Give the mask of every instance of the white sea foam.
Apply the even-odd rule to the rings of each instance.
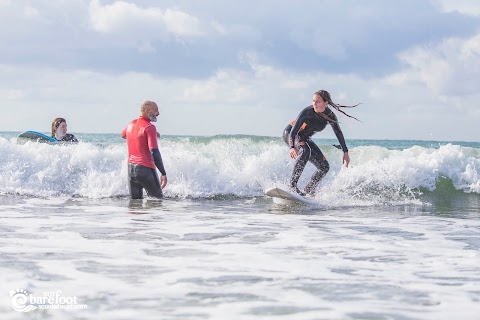
[[[320,185],[321,191],[317,197],[328,204],[343,203],[358,205],[367,205],[377,203],[413,202],[420,191],[434,191],[438,186],[438,181],[443,178],[448,179],[455,189],[470,193],[480,193],[480,150],[449,144],[436,149],[416,146],[403,150],[392,150],[376,146],[355,147],[350,150],[351,163],[348,169],[341,165],[342,152],[331,146],[321,146],[332,168]],[[161,150],[170,183],[164,191],[167,197],[191,197],[198,198],[231,195],[240,197],[262,196],[265,189],[274,185],[287,185],[294,163],[289,157],[287,148],[277,140],[255,140],[240,137],[199,140],[185,138],[161,139]],[[78,196],[88,198],[127,196],[127,152],[124,143],[101,146],[89,143],[60,146],[32,143],[18,145],[13,142],[0,137],[0,188],[2,193],[46,197]],[[305,184],[315,169],[309,163],[300,181],[300,185]]]
[[[65,296],[77,296],[79,303],[88,305],[88,309],[79,311],[51,310],[42,314],[37,310],[30,313],[32,317],[60,319],[66,318],[79,319],[100,316],[104,319],[155,318],[160,314],[162,319],[373,319],[432,319],[447,318],[476,319],[480,310],[478,302],[480,286],[478,232],[480,225],[478,220],[447,218],[424,215],[410,216],[374,211],[375,216],[366,216],[367,211],[352,210],[318,211],[313,214],[268,214],[266,208],[272,205],[261,206],[263,213],[251,212],[255,205],[232,214],[232,200],[223,206],[220,201],[209,210],[208,201],[198,200],[204,205],[196,209],[182,209],[189,200],[164,201],[160,207],[146,210],[144,215],[136,215],[118,198],[115,206],[103,205],[107,199],[97,200],[89,207],[87,199],[72,199],[62,204],[46,199],[27,199],[25,204],[19,200],[12,211],[1,206],[0,251],[0,287],[6,296],[11,289],[20,288],[40,297],[43,292],[62,291]],[[8,296],[0,299],[0,313],[7,319],[18,319],[24,315],[14,311]],[[47,215],[43,209],[53,210]]]
[[[0,303],[2,319],[38,318],[53,319],[78,319],[98,317],[105,319],[157,318],[174,319],[337,319],[477,319],[480,311],[479,190],[478,179],[479,149],[449,145],[433,148],[416,146],[397,151],[373,145],[350,148],[351,167],[342,168],[340,151],[331,146],[321,145],[331,165],[331,170],[322,182],[317,197],[321,205],[313,208],[278,206],[269,199],[259,197],[268,186],[287,184],[293,165],[286,147],[277,139],[260,139],[245,137],[220,137],[205,139],[181,138],[161,139],[161,149],[169,177],[166,195],[178,199],[131,201],[122,197],[127,196],[126,147],[123,142],[107,144],[82,143],[68,146],[36,144],[17,145],[12,141],[0,139],[0,291],[4,293]],[[26,315],[15,310],[8,293],[18,289],[38,296],[61,290],[64,297],[78,296],[78,302],[89,307],[84,310],[32,310]],[[421,192],[448,202],[417,206]],[[310,164],[301,179],[302,186],[314,170]]]

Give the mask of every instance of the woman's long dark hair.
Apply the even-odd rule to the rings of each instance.
[[[56,118],[52,121],[51,130],[51,137],[54,138],[55,138],[55,134],[56,130],[62,122],[66,122],[67,121],[63,118],[62,118],[58,117],[60,118]]]
[[[328,91],[324,90],[320,90],[316,92],[315,91],[314,95],[318,95],[331,106],[335,109],[343,114],[360,122],[362,122],[361,121],[354,117],[341,110],[340,108],[352,108],[357,106],[360,104],[352,105],[354,106],[349,106],[339,105],[333,102],[330,95]],[[338,122],[330,118],[322,113],[321,116],[332,122]]]

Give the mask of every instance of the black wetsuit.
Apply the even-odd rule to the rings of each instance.
[[[128,163],[128,169],[129,191],[132,199],[143,199],[143,189],[145,189],[150,197],[161,198],[163,197],[163,194],[158,176],[156,170],[139,164],[134,164]],[[166,175],[164,168],[161,174]],[[160,156],[158,149],[154,149],[158,152],[158,156]],[[161,164],[162,168],[163,168],[163,163]],[[160,163],[162,161],[160,157]]]
[[[67,133],[61,140],[57,140],[57,141],[66,142],[78,142],[78,141],[74,135],[73,134],[69,134]]]
[[[343,134],[339,126],[337,117],[328,106],[323,113],[319,114],[315,113],[312,105],[302,110],[296,120],[287,126],[284,131],[283,136],[284,141],[292,148],[293,147],[297,150],[298,154],[294,167],[290,182],[291,187],[298,192],[297,185],[299,179],[308,161],[315,165],[317,169],[305,187],[305,193],[314,194],[317,187],[321,179],[325,176],[329,169],[329,164],[325,157],[319,148],[311,139],[314,134],[325,129],[327,124],[331,125],[343,151],[346,152],[348,151]],[[300,142],[305,142],[301,146]]]

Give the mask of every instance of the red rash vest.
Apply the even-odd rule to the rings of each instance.
[[[155,127],[148,118],[140,116],[139,118],[132,121],[127,126],[122,132],[122,137],[127,139],[128,153],[128,163],[136,164],[155,169],[156,167],[151,152],[152,149],[158,149],[157,132]]]

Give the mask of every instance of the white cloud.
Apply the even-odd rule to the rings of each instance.
[[[309,30],[295,29],[290,32],[290,38],[301,48],[306,50],[311,49],[320,56],[324,56],[332,59],[339,60],[344,60],[347,56],[347,49],[342,39],[326,34],[324,28],[320,28],[315,30]]]
[[[133,31],[137,33],[145,32],[156,37],[164,37],[167,32],[177,36],[200,36],[206,33],[199,19],[184,12],[174,9],[169,9],[163,10],[157,7],[141,8],[135,4],[123,1],[117,1],[109,5],[102,5],[99,0],[91,0],[89,9],[90,23],[93,30],[104,33],[113,34],[119,34]]]
[[[462,55],[466,58],[476,58],[476,62],[477,61],[480,54],[480,33],[476,36],[471,38],[466,41],[461,49]]]
[[[219,105],[224,104],[232,104],[252,102],[252,98],[254,95],[251,88],[246,80],[248,77],[244,72],[240,72],[237,70],[221,70],[211,77],[205,80],[200,81],[190,80],[188,87],[183,90],[183,94],[178,98],[176,100],[180,102],[185,102],[206,103]]]
[[[328,89],[336,102],[343,104],[364,103],[357,108],[347,111],[364,122],[360,123],[340,115],[341,126],[347,138],[468,140],[477,139],[470,136],[470,132],[478,129],[478,96],[460,97],[446,97],[433,94],[424,84],[407,77],[406,81],[394,83],[387,78],[364,78],[351,74],[342,75],[317,71],[295,73],[254,61],[249,72],[233,69],[223,69],[204,79],[161,78],[145,73],[132,72],[120,74],[110,74],[81,70],[72,71],[37,68],[0,67],[0,105],[8,110],[0,120],[0,125],[5,131],[42,130],[55,117],[60,115],[68,118],[72,132],[119,132],[126,123],[137,116],[140,103],[147,99],[157,101],[160,107],[161,115],[158,125],[163,134],[207,135],[237,133],[279,136],[285,125],[295,118],[300,110],[311,103],[311,95],[318,89]],[[457,123],[463,124],[445,130],[445,123],[453,114]],[[335,138],[331,130],[327,130],[320,136],[324,138]],[[10,80],[15,74],[18,86],[14,86]],[[302,87],[287,86],[292,83],[302,83]],[[465,112],[455,113],[453,107]],[[97,122],[91,121],[93,115]],[[22,123],[14,122],[20,118]]]
[[[399,55],[399,57],[410,67],[391,78],[391,79],[415,82],[419,81],[423,83],[436,94],[443,95],[455,95],[478,94],[478,83],[480,83],[480,33],[472,38],[466,39],[453,38],[445,40],[441,44],[413,48]]]
[[[286,79],[283,84],[282,87],[288,89],[307,89],[309,84],[308,83],[307,81],[299,79]]]
[[[480,15],[480,2],[473,0],[433,0],[434,4],[438,6],[445,12],[449,12],[456,11],[468,15]]]
[[[25,8],[24,6],[24,13],[26,17],[30,17],[35,18],[33,17],[38,17],[40,13],[39,12],[36,8],[30,6],[26,6]]]
[[[342,128],[347,137],[418,139],[430,138],[432,132],[436,139],[468,139],[470,130],[478,130],[479,115],[477,85],[480,81],[480,35],[466,39],[455,38],[439,41],[446,35],[467,34],[474,28],[475,18],[454,14],[441,14],[427,2],[399,2],[394,5],[381,2],[369,5],[346,2],[304,2],[278,1],[273,12],[269,3],[259,2],[253,12],[248,5],[223,2],[170,1],[175,7],[154,1],[78,0],[43,2],[0,0],[0,47],[0,55],[7,67],[0,65],[0,107],[3,111],[0,124],[3,130],[36,129],[60,114],[68,118],[72,131],[115,132],[138,113],[138,105],[145,99],[158,100],[162,114],[162,134],[202,134],[235,133],[279,135],[284,126],[304,107],[311,103],[311,94],[318,89],[328,89],[336,102],[344,104],[364,103],[359,108],[349,111],[365,123],[361,124],[341,116]],[[454,115],[462,126],[445,130],[445,120],[456,110],[465,111]],[[404,62],[403,69],[389,75],[396,56]],[[426,22],[432,27],[418,38],[410,30],[423,30]],[[413,44],[417,45],[397,56],[392,54]],[[161,41],[177,41],[184,45],[168,43],[159,45]],[[93,114],[100,120],[96,123],[91,122]],[[332,137],[331,129],[321,136]],[[358,70],[346,75],[345,70]],[[139,52],[131,52],[132,44]],[[458,21],[459,29],[451,28]],[[13,120],[22,118],[21,124]]]
[[[189,35],[193,36],[205,34],[203,30],[199,19],[188,14],[177,10],[167,9],[164,14],[163,18],[166,26],[169,31],[177,35]]]
[[[376,41],[372,41],[372,35],[382,31],[387,24],[392,27],[391,31],[395,31],[396,24],[392,22],[392,18],[399,19],[396,15],[402,13],[396,13],[392,15],[391,5],[386,2],[379,1],[373,5],[366,5],[362,2],[348,1],[325,1],[314,10],[305,10],[302,15],[294,18],[290,18],[285,21],[289,24],[288,36],[298,47],[307,50],[312,50],[320,57],[326,57],[335,61],[341,61],[352,58],[352,48],[357,47],[361,47],[365,44],[371,42],[374,46]],[[329,12],[334,14],[325,14]]]
[[[14,89],[10,89],[4,90],[6,89],[0,89],[0,101],[3,100],[18,100],[25,97],[23,90]]]
[[[309,90],[316,87],[315,83],[318,81],[317,76],[309,73],[303,73],[289,72],[260,61],[260,59],[255,52],[250,51],[239,55],[243,63],[249,66],[250,70],[248,72],[236,70],[229,70],[230,78],[235,80],[231,85],[231,90],[237,92],[237,101],[246,105],[269,106],[284,108],[290,104],[295,105],[301,102],[305,96],[301,90]],[[306,100],[310,102],[310,97]],[[242,94],[238,94],[239,90]]]

